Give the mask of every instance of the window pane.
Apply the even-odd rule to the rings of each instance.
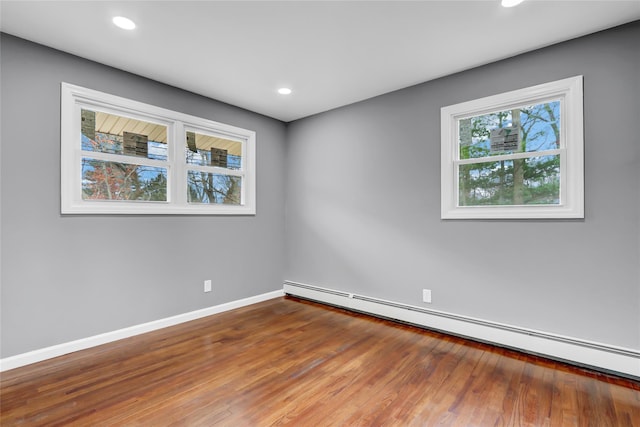
[[[560,155],[553,155],[513,160],[459,165],[459,197],[458,206],[505,205],[535,205],[539,204],[556,205],[560,203]]]
[[[219,167],[238,170],[242,168],[242,142],[201,134],[194,132],[186,132],[186,138],[187,146],[185,150],[186,162],[190,164]]]
[[[218,174],[214,174],[196,171],[188,171],[188,203],[194,203],[217,204],[240,205],[241,199],[242,177]]]
[[[459,153],[460,159],[477,158],[521,152],[535,152],[560,148],[560,100],[532,105],[522,106],[517,108],[476,116],[458,121],[459,133]]]
[[[140,201],[167,201],[167,169],[163,168],[144,166],[97,160],[88,158],[82,158],[82,199],[87,200],[117,200]]]
[[[82,150],[140,157],[167,161],[167,130],[166,126],[111,114],[81,109],[81,126]]]

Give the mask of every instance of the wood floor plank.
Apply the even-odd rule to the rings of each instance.
[[[0,374],[0,425],[5,426],[414,426],[640,426],[640,384],[536,357],[298,299],[284,297],[67,355]]]

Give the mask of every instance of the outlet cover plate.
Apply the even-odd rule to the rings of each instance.
[[[423,302],[428,303],[432,303],[431,290],[427,289],[423,289]]]

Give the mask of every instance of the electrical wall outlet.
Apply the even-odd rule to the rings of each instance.
[[[423,302],[428,303],[432,303],[431,290],[427,289],[423,289]]]
[[[204,283],[204,292],[211,292],[212,290],[212,281],[210,280],[205,280]]]

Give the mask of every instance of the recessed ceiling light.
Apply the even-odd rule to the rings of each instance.
[[[127,30],[131,30],[135,29],[136,25],[133,21],[125,17],[119,16],[117,16],[112,19],[113,23],[120,28]]]
[[[512,7],[516,6],[524,1],[525,0],[502,0],[500,4],[504,7]]]
[[[283,87],[278,89],[278,93],[284,95],[288,95],[292,93],[292,91],[291,89],[286,87]]]
[[[501,4],[502,4],[503,7],[512,7],[516,6],[524,1],[525,0],[502,0]]]

